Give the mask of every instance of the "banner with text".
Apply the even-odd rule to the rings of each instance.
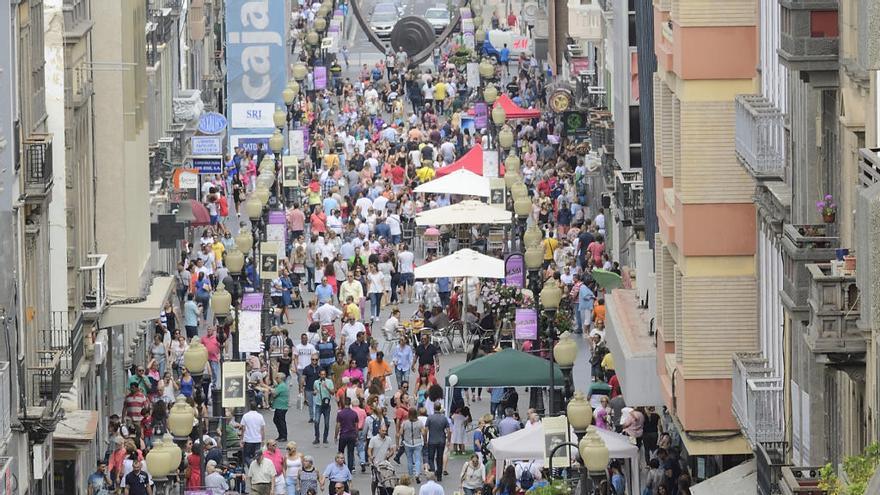
[[[261,0],[226,0],[226,20],[227,108],[226,114],[229,119],[233,134],[243,135],[262,134],[274,127],[272,115],[276,106],[283,105],[282,91],[287,86],[287,15],[285,2]]]

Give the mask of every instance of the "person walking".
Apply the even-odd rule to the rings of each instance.
[[[436,477],[436,481],[441,482],[444,474],[443,467],[443,461],[445,448],[449,440],[451,431],[447,417],[442,412],[442,402],[434,402],[434,413],[428,416],[425,426],[427,433],[427,464]]]
[[[284,468],[286,495],[297,495],[297,482],[299,474],[303,467],[303,455],[297,451],[297,446],[296,442],[288,442],[286,447],[287,453],[284,463]]]
[[[397,435],[398,448],[403,447],[407,458],[407,466],[409,475],[415,477],[417,482],[422,465],[422,452],[425,442],[425,428],[419,418],[417,409],[413,406],[408,412],[407,419],[400,422]]]
[[[278,433],[277,442],[287,442],[287,426],[286,417],[289,406],[289,386],[283,373],[275,373],[275,385],[272,391],[272,400],[271,405],[274,411],[273,417],[273,421]]]
[[[300,377],[299,382],[299,392],[303,397],[303,404],[308,409],[309,423],[313,423],[316,413],[315,392],[314,384],[319,378],[321,369],[316,355],[310,357],[310,363],[299,372]]]
[[[426,482],[421,486],[419,491],[419,495],[446,495],[443,487],[439,482],[440,480],[436,478],[435,474],[431,472],[426,474]]]
[[[249,465],[247,474],[247,478],[250,484],[250,493],[257,495],[270,495],[274,493],[274,486],[276,474],[276,470],[272,461],[264,456],[263,451],[258,449],[254,458]]]
[[[395,347],[392,353],[392,361],[394,365],[394,372],[398,388],[402,387],[402,383],[409,383],[409,375],[414,363],[414,353],[405,334],[399,338],[399,345]]]
[[[250,462],[260,450],[265,437],[265,421],[262,415],[257,410],[257,405],[256,401],[251,401],[249,405],[250,410],[243,415],[241,421],[243,432],[241,441],[243,461],[245,465],[250,465]]]
[[[468,462],[463,465],[462,471],[460,476],[461,488],[465,495],[479,495],[486,481],[486,474],[485,467],[477,454],[472,454]]]
[[[333,382],[327,378],[327,371],[322,369],[320,372],[319,377],[314,384],[313,394],[315,403],[314,430],[314,437],[313,444],[318,446],[321,419],[323,418],[324,422],[323,439],[323,444],[327,446],[328,442],[329,427],[331,404],[334,393],[334,389]]]
[[[341,484],[343,491],[347,491],[349,483],[352,479],[352,474],[348,466],[342,453],[337,453],[334,459],[324,470],[321,476],[321,483],[322,489],[326,482],[329,488],[327,493],[330,495],[341,493],[337,486]]]
[[[340,454],[345,452],[347,456],[347,465],[351,467],[355,466],[355,454],[358,438],[358,427],[359,419],[358,415],[351,407],[351,400],[347,395],[343,401],[343,408],[338,411],[336,417],[336,426],[334,435],[338,443],[338,451]]]

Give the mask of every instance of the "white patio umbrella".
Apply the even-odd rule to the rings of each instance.
[[[504,278],[504,260],[485,255],[477,251],[465,248],[448,255],[415,268],[415,279],[449,277],[453,278],[472,276],[482,278]]]
[[[415,279],[421,279],[447,277],[453,278],[460,277],[464,279],[463,298],[463,306],[466,310],[468,306],[468,278],[471,277],[500,279],[505,277],[504,261],[478,252],[470,249],[465,248],[459,250],[454,253],[415,268]]]
[[[421,212],[416,215],[416,224],[420,226],[434,225],[479,224],[511,224],[511,212],[501,208],[473,200],[466,200],[458,203]]]
[[[415,188],[415,192],[420,193],[447,194],[454,194],[472,196],[489,197],[491,193],[490,183],[490,179],[474,173],[466,169],[460,169],[449,174],[429,181]]]

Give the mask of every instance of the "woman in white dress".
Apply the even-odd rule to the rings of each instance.
[[[382,276],[384,290],[382,300],[382,305],[384,306],[390,303],[391,285],[392,275],[394,271],[394,268],[387,255],[383,254],[378,265],[378,269]]]

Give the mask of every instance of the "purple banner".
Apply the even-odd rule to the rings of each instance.
[[[524,308],[517,308],[515,312],[515,339],[520,340],[536,340],[538,336],[538,324],[537,313],[534,309]]]
[[[525,264],[523,254],[519,253],[510,253],[505,259],[505,284],[515,286],[521,288],[525,287]]]
[[[486,103],[482,102],[477,102],[474,107],[475,115],[474,121],[475,127],[479,130],[485,129],[488,125],[488,107]]]
[[[327,68],[322,66],[315,66],[314,69],[313,74],[315,89],[318,90],[323,90],[327,88]]]
[[[268,212],[268,224],[285,224],[286,222],[285,213],[286,212],[282,211],[273,210]]]
[[[263,302],[263,294],[255,292],[256,293],[245,293],[242,297],[242,305],[241,307],[243,311],[261,311]]]

